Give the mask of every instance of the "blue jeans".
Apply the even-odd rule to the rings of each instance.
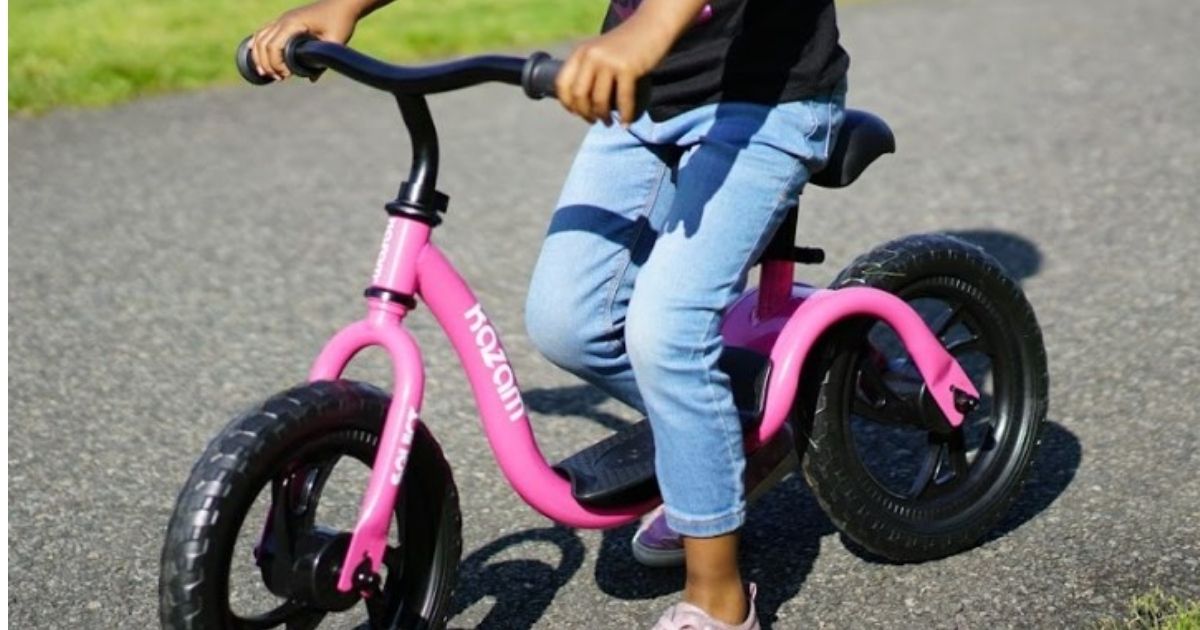
[[[742,429],[727,375],[716,367],[723,343],[719,328],[723,312],[744,289],[747,274],[813,172],[823,167],[843,116],[844,90],[822,98],[773,106],[744,103],[722,103],[705,106],[658,123],[643,114],[628,130],[596,124],[587,134],[568,176],[533,273],[526,309],[526,326],[533,343],[548,359],[648,416],[656,449],[656,471],[670,528],[686,536],[711,537],[738,530],[745,518]]]

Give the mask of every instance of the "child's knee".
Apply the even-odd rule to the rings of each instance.
[[[681,343],[680,335],[681,331],[670,322],[678,320],[660,300],[646,299],[644,295],[642,300],[635,299],[631,303],[625,323],[625,342],[630,361],[637,373],[649,375],[658,370],[671,370],[682,360],[686,361],[695,349],[685,347],[687,343]]]
[[[538,299],[532,291],[526,305],[524,318],[527,334],[535,348],[550,361],[562,368],[572,372],[578,372],[587,367],[588,343],[581,320],[581,315],[565,304],[551,299]]]

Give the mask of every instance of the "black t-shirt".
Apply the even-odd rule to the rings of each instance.
[[[839,44],[834,0],[712,0],[704,15],[684,33],[651,76],[654,88],[649,109],[652,120],[663,120],[701,105],[722,101],[743,101],[770,104],[802,100],[827,93],[843,79],[849,65],[849,57]],[[602,30],[611,30],[635,9],[640,0],[612,0]]]

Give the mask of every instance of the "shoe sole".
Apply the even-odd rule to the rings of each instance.
[[[663,550],[651,548],[638,543],[635,536],[631,546],[633,555],[639,564],[652,568],[672,568],[684,566],[684,552],[682,548],[675,550]]]

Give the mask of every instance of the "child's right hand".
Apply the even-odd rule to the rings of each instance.
[[[281,81],[291,74],[283,58],[284,47],[291,38],[302,33],[310,34],[322,40],[343,44],[349,40],[360,17],[380,3],[361,0],[319,0],[311,4],[290,10],[262,27],[253,35],[251,46],[258,73]]]

